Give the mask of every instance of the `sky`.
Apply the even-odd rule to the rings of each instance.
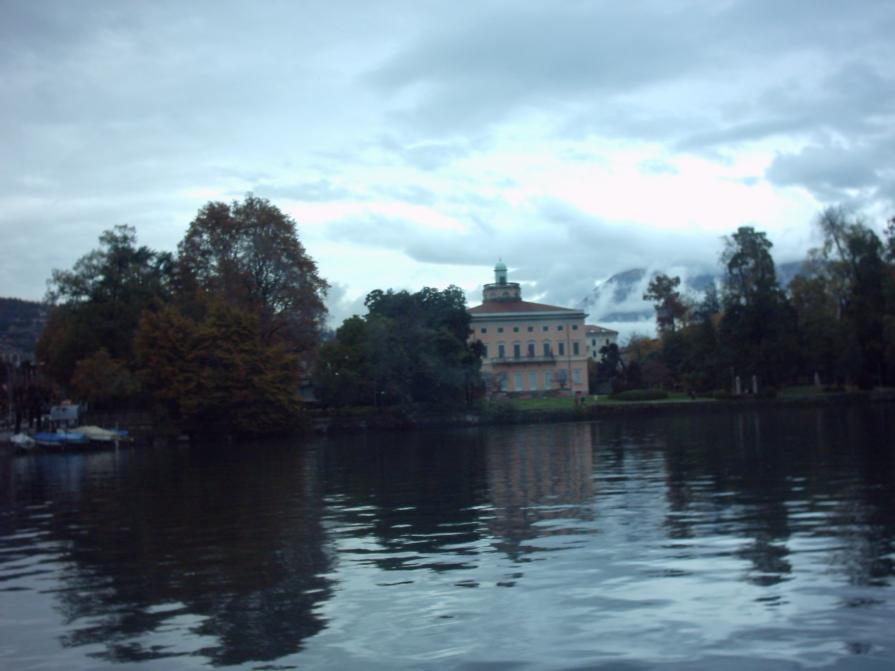
[[[574,307],[608,276],[633,268],[717,269],[724,236],[747,224],[768,233],[777,261],[800,259],[819,240],[813,223],[824,206],[843,205],[859,211],[878,229],[895,213],[895,4],[890,0],[694,0],[626,2],[378,1],[151,2],[0,0],[0,241],[0,296],[41,299],[52,268],[67,268],[96,246],[99,234],[117,224],[135,225],[140,243],[172,252],[201,206],[211,200],[235,201],[252,191],[295,218],[300,239],[331,286],[328,302],[333,323],[362,308],[363,297],[372,289],[461,286],[474,306],[500,257],[529,300]]]

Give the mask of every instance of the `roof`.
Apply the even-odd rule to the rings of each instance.
[[[577,310],[544,304],[529,302],[528,301],[489,301],[468,310],[471,315],[520,313],[547,312],[581,313],[581,310]]]
[[[597,325],[586,325],[585,328],[586,333],[610,333],[617,334],[618,332],[614,330],[605,328]]]

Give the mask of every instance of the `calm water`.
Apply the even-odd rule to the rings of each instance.
[[[890,406],[832,411],[808,410],[321,439],[307,445],[244,445],[237,449],[144,449],[86,455],[0,456],[0,669],[182,669],[233,666],[246,669],[689,669],[894,669],[895,665],[895,413]]]

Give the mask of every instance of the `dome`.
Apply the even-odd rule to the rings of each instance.
[[[505,271],[507,270],[507,266],[501,261],[500,259],[494,268],[495,271]]]

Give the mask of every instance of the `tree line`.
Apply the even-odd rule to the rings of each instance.
[[[593,376],[612,380],[616,390],[649,386],[684,389],[693,392],[734,393],[739,376],[743,393],[752,388],[753,376],[762,393],[773,394],[775,388],[785,384],[816,382],[834,389],[848,384],[866,388],[895,383],[895,218],[889,221],[881,238],[863,219],[840,208],[828,208],[816,220],[823,242],[809,252],[800,271],[786,288],[779,284],[771,251],[773,245],[764,232],[745,226],[725,238],[721,261],[724,273],[719,290],[713,283],[698,302],[689,300],[679,292],[680,278],[659,274],[652,278],[643,297],[655,305],[658,338],[633,338],[623,358],[617,347],[604,348],[601,361],[592,366]]]
[[[322,400],[329,405],[381,405],[466,402],[477,385],[480,356],[467,342],[469,320],[462,291],[453,286],[443,291],[427,288],[415,293],[374,290],[366,299],[368,315],[349,319],[333,334],[326,333],[324,300],[328,286],[299,240],[295,222],[266,200],[249,194],[241,203],[210,202],[200,209],[174,253],[156,251],[138,243],[135,228],[121,225],[101,234],[98,247],[78,260],[70,270],[54,270],[48,284],[49,319],[35,349],[43,378],[53,383],[56,398],[67,394],[99,410],[150,409],[159,421],[207,432],[239,434],[266,434],[295,430],[305,420],[299,388],[314,383]]]

